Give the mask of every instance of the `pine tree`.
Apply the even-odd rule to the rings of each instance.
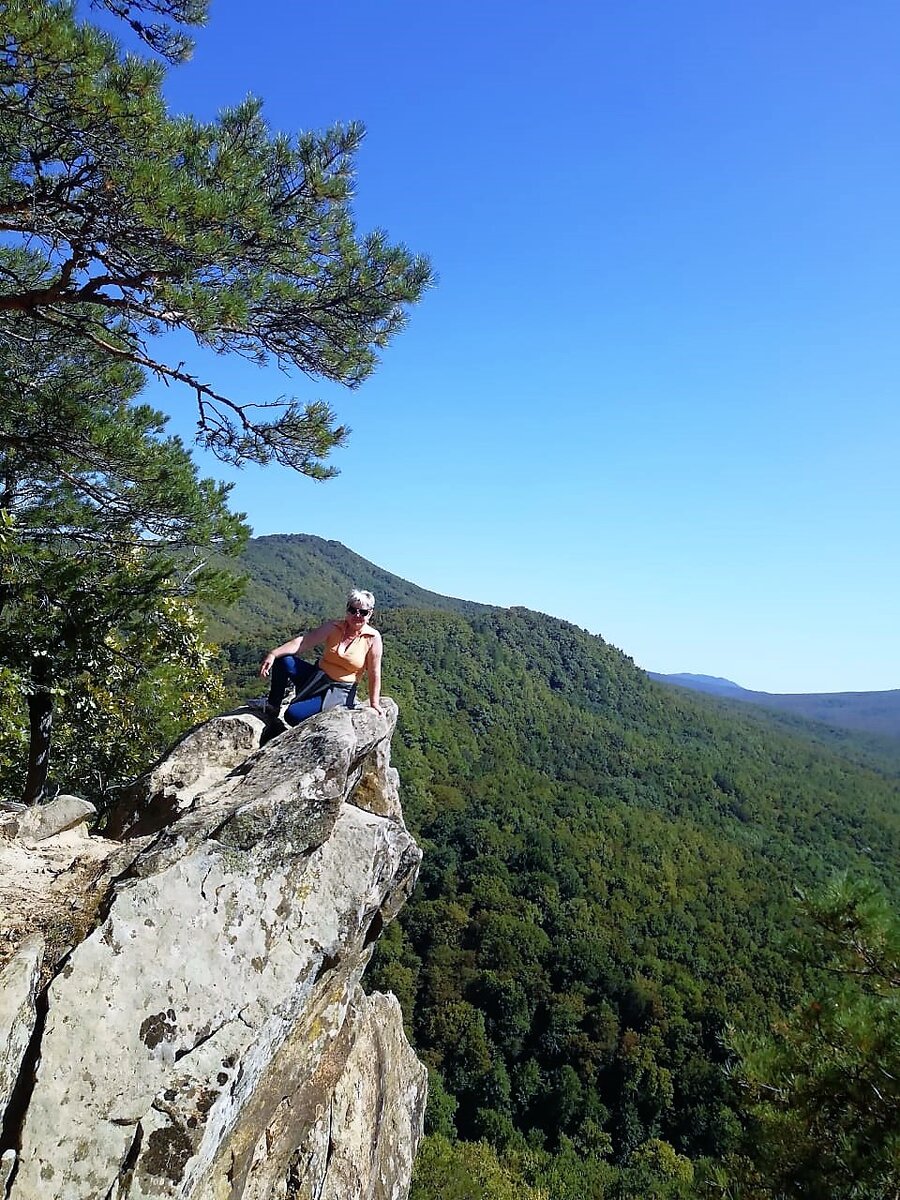
[[[743,1058],[738,1076],[751,1103],[751,1154],[770,1195],[815,1200],[897,1200],[900,1195],[900,923],[882,891],[867,882],[841,880],[820,897],[804,901],[804,914],[817,933],[816,990],[764,1039],[734,1038]],[[760,1195],[758,1179],[750,1194]]]
[[[163,663],[193,662],[199,671],[205,660],[186,604],[193,598],[233,595],[236,580],[206,562],[210,549],[232,554],[242,547],[248,533],[241,517],[227,510],[228,487],[199,478],[189,453],[177,438],[165,437],[165,418],[150,407],[135,402],[144,374],[131,363],[107,359],[101,351],[67,331],[56,335],[39,326],[33,340],[0,344],[0,390],[5,402],[0,418],[0,509],[4,512],[0,598],[0,659],[6,665],[6,689],[20,695],[29,717],[27,766],[23,800],[39,802],[47,787],[54,713],[66,697],[98,697],[105,679],[118,677],[123,694]],[[108,694],[108,708],[123,703],[125,697]],[[74,718],[79,704],[62,706]]]
[[[365,379],[431,278],[429,265],[379,232],[357,237],[350,210],[354,156],[365,132],[357,122],[295,137],[270,132],[258,99],[248,99],[210,122],[169,115],[161,91],[167,65],[125,54],[113,37],[76,18],[73,6],[60,0],[6,0],[0,20],[0,228],[6,237],[0,252],[0,340],[35,337],[41,329],[80,340],[114,360],[140,366],[159,378],[186,386],[196,400],[198,440],[227,462],[280,462],[317,479],[334,473],[323,461],[347,433],[327,404],[225,396],[188,367],[159,355],[157,335],[176,329],[191,333],[198,345],[355,387]],[[206,5],[196,0],[102,0],[103,5],[122,16],[150,46],[174,61],[185,56],[190,43],[171,23],[203,20]],[[145,22],[143,10],[169,20]]]

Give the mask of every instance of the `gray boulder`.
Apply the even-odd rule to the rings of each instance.
[[[83,825],[97,815],[95,806],[82,798],[72,795],[60,795],[48,803],[28,808],[18,816],[17,827],[17,836],[26,841],[40,842],[66,831]]]

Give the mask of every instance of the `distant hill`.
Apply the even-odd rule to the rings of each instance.
[[[243,560],[252,580],[245,601],[215,617],[234,690],[253,688],[261,651],[307,622],[340,612],[349,585],[370,586],[380,599],[376,619],[385,641],[384,689],[401,706],[392,759],[400,771],[405,818],[425,851],[420,881],[405,911],[380,940],[368,982],[398,994],[419,1054],[431,1069],[436,1112],[462,1136],[502,1146],[521,1135],[553,1156],[610,1145],[616,1163],[650,1139],[662,1138],[691,1159],[725,1155],[733,1145],[741,1110],[726,1068],[725,1027],[764,1028],[793,1002],[804,988],[790,897],[841,872],[876,878],[896,896],[900,887],[900,782],[897,763],[881,757],[855,734],[806,723],[801,717],[655,683],[622,652],[570,623],[522,608],[504,609],[436,595],[373,565],[335,542],[300,536],[257,539]],[[611,1194],[578,1182],[564,1196]]]
[[[716,694],[723,693],[744,692],[745,690],[735,683],[724,678],[698,674],[685,673],[665,675],[652,672],[648,672],[649,676],[658,682],[669,683],[699,691],[708,692]]]
[[[686,673],[667,675],[650,672],[650,677],[662,683],[721,696],[731,700],[789,713],[836,728],[862,732],[900,740],[900,690],[812,694],[773,694],[745,689],[730,681],[713,677]]]

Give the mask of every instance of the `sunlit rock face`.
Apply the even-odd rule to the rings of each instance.
[[[402,821],[389,747],[397,707],[385,700],[384,711],[334,709],[259,746],[269,730],[248,712],[218,718],[194,732],[125,797],[108,824],[117,838],[90,836],[77,823],[36,840],[19,813],[0,833],[0,985],[0,1111],[4,1116],[0,1192],[11,1200],[115,1200],[119,1198],[382,1200],[406,1198],[424,1114],[426,1072],[407,1044],[394,997],[364,994],[359,983],[380,930],[399,910],[415,882],[421,855]]]

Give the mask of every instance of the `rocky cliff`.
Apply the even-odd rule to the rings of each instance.
[[[259,746],[267,730],[261,719],[246,711],[218,718],[194,732],[124,798],[101,836],[87,834],[85,803],[67,796],[40,810],[0,812],[0,1196],[12,1200],[122,1200],[126,1198],[380,1200],[406,1197],[424,1112],[426,1074],[405,1039],[395,998],[364,994],[359,982],[380,929],[394,916],[414,885],[421,854],[403,824],[389,746],[397,708],[387,700],[383,717],[369,709],[336,709]]]

